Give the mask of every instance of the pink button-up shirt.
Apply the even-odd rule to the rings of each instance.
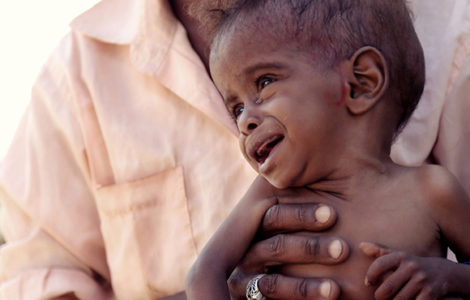
[[[149,299],[167,296],[183,290],[185,274],[204,244],[256,176],[244,161],[238,149],[235,126],[228,114],[200,59],[191,47],[183,27],[175,18],[166,0],[105,0],[73,21],[72,30],[48,60],[33,89],[32,99],[9,152],[0,168],[0,196],[3,211],[2,228],[8,243],[0,249],[0,299],[42,299],[72,293],[81,299]],[[392,150],[392,157],[399,163],[418,166],[431,156],[452,170],[470,192],[470,163],[466,156],[470,149],[470,125],[465,118],[470,110],[466,97],[470,92],[470,86],[466,81],[470,74],[469,49],[470,38],[469,5],[465,0],[414,0],[416,26],[424,47],[427,61],[427,83],[422,101]]]

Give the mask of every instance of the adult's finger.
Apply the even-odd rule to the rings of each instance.
[[[269,299],[290,300],[315,299],[338,299],[340,292],[340,288],[334,281],[329,279],[309,278],[301,278],[289,277],[277,274],[265,274],[258,282],[258,287],[262,294]],[[231,288],[231,294],[234,299],[245,299],[246,287],[249,282],[255,275],[250,275],[252,276],[241,278],[241,281],[235,282],[229,279],[229,285]]]
[[[266,272],[267,267],[277,265],[292,263],[310,263],[333,264],[341,262],[345,260],[349,254],[349,248],[346,242],[337,238],[325,236],[310,236],[287,234],[280,234],[266,240],[260,241],[251,247],[240,264],[231,275],[228,281],[231,296],[237,299],[244,299],[247,283],[257,274]],[[312,290],[323,280],[317,279],[309,279],[306,281],[296,278],[280,277],[272,274],[264,280],[271,278],[270,286],[275,287],[280,286],[280,288],[270,293],[278,293],[281,295],[292,292],[292,286],[298,286],[302,287],[301,283],[308,284],[307,294],[312,295]],[[332,293],[333,299],[338,288],[336,285],[332,285]],[[276,284],[276,280],[281,279],[280,284]],[[272,299],[283,299],[278,297]],[[288,297],[285,299],[293,299]]]
[[[270,234],[282,232],[307,231],[321,231],[329,228],[335,224],[337,216],[335,210],[327,205],[308,203],[296,204],[278,203],[267,210],[263,219],[260,230],[261,235],[265,236]]]
[[[336,264],[345,260],[349,254],[349,248],[347,243],[339,238],[328,236],[317,236],[293,234],[279,234],[269,238],[255,243],[247,252],[241,264],[249,269],[263,269],[263,267],[273,266],[283,264],[296,263],[305,264],[309,263],[328,264]]]
[[[259,288],[262,294],[271,299],[289,299],[293,300],[310,299],[337,299],[340,293],[340,289],[334,281],[327,279],[300,278],[288,277],[277,274],[262,276],[258,283]]]

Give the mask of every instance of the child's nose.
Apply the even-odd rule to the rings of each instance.
[[[244,113],[240,115],[238,122],[239,131],[244,135],[246,135],[246,136],[250,134],[260,125],[261,121],[260,117],[252,112],[252,111],[246,109],[242,112]]]

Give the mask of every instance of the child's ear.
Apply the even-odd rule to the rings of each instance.
[[[363,114],[372,108],[381,98],[388,87],[388,66],[381,52],[375,48],[370,46],[366,46],[357,50],[347,62],[344,70],[348,92],[345,96],[345,103],[349,110],[353,114]]]

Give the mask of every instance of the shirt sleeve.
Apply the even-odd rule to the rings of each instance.
[[[447,98],[444,104],[441,117],[439,124],[438,136],[433,151],[433,156],[436,162],[450,170],[458,179],[468,194],[470,194],[470,161],[468,158],[470,151],[470,123],[468,117],[470,114],[470,29],[469,27],[467,33],[460,38],[453,65],[454,72],[449,79],[449,88],[447,92]]]
[[[83,142],[80,125],[74,105],[74,87],[79,81],[78,69],[79,63],[72,47],[73,39],[70,34],[64,40],[45,65],[32,90],[32,99],[18,129],[10,149],[0,167],[0,199],[2,207],[2,229],[6,242],[0,249],[0,299],[45,299],[63,296],[73,296],[80,299],[107,299],[112,297],[109,286],[109,273],[106,263],[106,257],[87,162],[87,156]]]

